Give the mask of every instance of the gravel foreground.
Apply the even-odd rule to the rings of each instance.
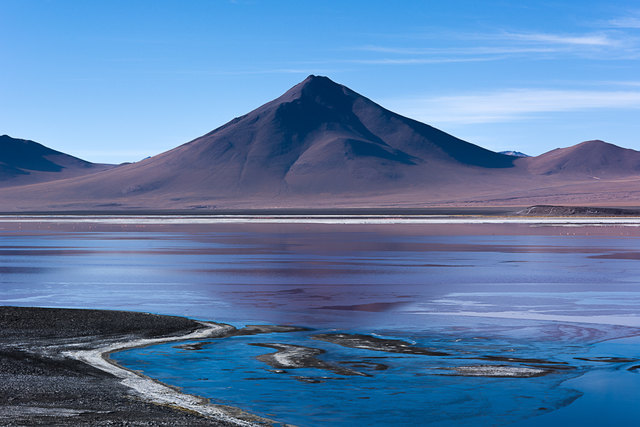
[[[0,307],[0,425],[7,426],[50,425],[169,426],[230,426],[239,424],[210,418],[177,408],[145,402],[142,397],[121,383],[117,377],[80,361],[64,356],[63,352],[71,350],[89,350],[113,343],[146,338],[160,338],[181,336],[202,328],[201,323],[185,318],[132,312],[21,307]]]

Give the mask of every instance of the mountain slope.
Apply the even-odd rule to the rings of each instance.
[[[3,134],[0,138],[0,187],[23,185],[43,182],[79,176],[110,168],[111,165],[94,164],[51,149],[33,141],[13,138]]]

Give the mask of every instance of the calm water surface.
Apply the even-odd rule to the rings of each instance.
[[[178,315],[229,323],[239,327],[256,323],[305,326],[309,331],[241,336],[205,342],[198,351],[180,348],[174,343],[126,351],[113,355],[120,363],[190,392],[281,421],[305,426],[363,424],[496,425],[541,420],[550,425],[566,425],[568,418],[588,426],[600,401],[599,413],[622,414],[621,423],[640,417],[634,397],[640,380],[638,339],[610,340],[640,334],[640,233],[631,227],[588,228],[533,227],[529,225],[451,227],[443,224],[406,226],[272,225],[123,226],[0,224],[0,304],[135,310]],[[329,369],[307,368],[276,370],[256,358],[276,349],[249,344],[291,344],[326,351],[317,358],[358,372],[363,375],[343,375]],[[326,333],[363,334],[385,339],[399,339],[442,355],[408,354],[352,348],[311,338]],[[470,371],[484,365],[544,370],[547,375],[525,378],[468,376]]]

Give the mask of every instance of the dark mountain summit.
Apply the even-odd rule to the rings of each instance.
[[[51,149],[33,141],[13,138],[3,134],[0,138],[0,186],[36,183],[86,174],[106,169],[110,165],[97,165]]]

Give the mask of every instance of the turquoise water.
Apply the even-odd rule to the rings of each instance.
[[[126,366],[170,384],[180,385],[184,391],[212,398],[214,402],[236,406],[277,420],[302,426],[327,425],[390,425],[421,424],[489,425],[502,424],[555,409],[579,396],[578,392],[558,385],[579,372],[559,373],[537,378],[479,378],[452,376],[453,372],[445,368],[483,363],[466,358],[488,353],[501,354],[506,348],[495,348],[495,340],[487,339],[481,344],[471,337],[458,342],[452,337],[440,337],[436,343],[428,339],[416,341],[446,349],[456,349],[456,356],[446,357],[394,354],[368,350],[352,349],[308,339],[306,333],[295,333],[222,339],[214,342],[197,351],[176,349],[170,344],[126,351],[114,355],[114,359]],[[310,368],[288,369],[284,372],[276,372],[255,358],[261,354],[270,353],[270,349],[248,345],[253,342],[271,342],[303,345],[326,350],[323,360],[349,367],[354,367],[371,376],[342,376],[323,370]],[[509,354],[520,354],[512,347],[522,347],[523,354],[548,356],[550,347],[539,344],[511,342],[508,347]],[[385,370],[376,370],[381,365],[387,366]]]
[[[484,321],[470,328],[436,316],[433,320],[431,334],[388,330],[376,331],[378,337],[406,340],[416,345],[451,353],[447,356],[410,355],[350,348],[310,339],[311,334],[337,332],[333,330],[241,336],[209,341],[199,350],[184,350],[174,343],[124,351],[113,355],[114,359],[123,365],[170,384],[178,385],[186,392],[211,398],[212,402],[241,407],[251,412],[283,422],[304,426],[329,425],[343,426],[352,425],[505,425],[531,417],[543,415],[573,403],[586,402],[586,408],[546,421],[547,425],[566,425],[567,420],[591,426],[592,400],[629,420],[637,419],[637,391],[640,384],[640,375],[626,370],[640,362],[601,362],[583,361],[575,358],[594,356],[640,357],[638,338],[630,345],[621,345],[613,351],[608,343],[588,343],[571,335],[551,339],[545,332],[546,324],[527,321]],[[320,369],[310,368],[275,370],[256,359],[259,355],[274,352],[268,348],[251,346],[250,343],[282,343],[324,349],[322,360],[344,367],[352,367],[370,376],[347,376]],[[454,368],[459,366],[496,365],[517,367],[544,366],[534,362],[487,361],[484,356],[504,356],[523,359],[540,359],[556,362],[563,369],[541,377],[525,378],[494,378],[457,376]],[[570,384],[585,375],[615,381],[619,376],[624,380],[615,382],[626,399],[616,399],[586,389]],[[512,336],[509,331],[528,330],[524,335],[538,335],[538,340]],[[574,334],[584,327],[572,324]],[[339,331],[360,334],[370,331]]]
[[[594,408],[605,407],[620,415],[623,424],[638,414],[634,399],[620,397],[638,391],[639,370],[627,370],[640,362],[593,361],[598,357],[640,358],[637,341],[611,340],[640,333],[640,241],[634,230],[612,226],[593,237],[591,228],[573,228],[569,237],[564,230],[511,225],[498,230],[481,224],[459,229],[446,226],[289,226],[284,224],[253,226],[130,227],[102,229],[83,228],[31,229],[0,228],[0,304],[139,310],[224,322],[240,327],[249,324],[278,324],[304,326],[311,331],[252,335],[213,340],[198,350],[188,350],[167,344],[117,353],[112,357],[126,366],[219,403],[234,405],[279,421],[303,425],[425,425],[496,425],[539,420],[550,425],[567,425],[567,419],[594,426]],[[343,375],[325,369],[299,368],[278,372],[256,357],[276,351],[250,343],[290,344],[325,350],[317,359],[363,372],[363,376]],[[312,334],[340,332],[398,339],[448,355],[431,356],[356,349],[311,339]],[[462,376],[457,368],[500,364],[511,368],[540,366],[530,359],[557,362],[550,374],[531,378],[497,378]],[[619,394],[610,397],[612,386]]]
[[[582,425],[603,425],[632,426],[637,425],[640,418],[640,379],[639,362],[612,364],[600,362],[592,362],[587,372],[583,375],[570,380],[561,385],[565,388],[571,388],[583,393],[581,397],[572,404],[561,408],[557,411],[516,424],[519,427],[532,427],[542,425],[572,425],[577,421],[582,421]],[[640,358],[640,337],[632,337],[599,343],[591,347],[588,354],[597,357],[604,354],[612,356]]]

